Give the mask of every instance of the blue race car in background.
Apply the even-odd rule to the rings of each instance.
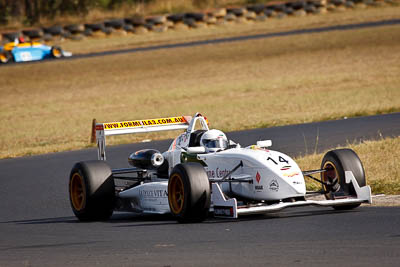
[[[22,42],[17,39],[13,42],[10,42],[1,47],[0,48],[0,63],[17,62],[21,62],[34,61],[41,60],[49,58],[56,58],[67,57],[72,56],[72,53],[64,51],[58,46],[48,46],[38,42]]]

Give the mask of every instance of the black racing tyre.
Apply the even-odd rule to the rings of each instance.
[[[10,51],[6,51],[2,53],[0,53],[0,62],[3,63],[8,63],[13,61],[13,56],[11,52]]]
[[[322,173],[321,176],[322,181],[333,185],[328,188],[324,184],[323,187],[324,191],[328,191],[329,192],[325,195],[327,199],[332,199],[332,193],[334,197],[335,196],[340,196],[344,197],[349,196],[356,196],[355,190],[352,184],[346,184],[345,179],[345,171],[352,171],[355,178],[360,187],[366,186],[366,181],[364,169],[361,161],[358,156],[353,150],[349,149],[338,149],[327,152],[324,156],[321,165],[321,169],[324,169],[328,171]],[[359,204],[351,204],[353,205],[336,206],[333,208],[340,210],[352,209],[361,205]]]
[[[62,52],[61,48],[57,46],[53,46],[51,49],[51,54],[53,58],[61,58],[62,56]]]
[[[79,162],[75,164],[71,171],[69,183],[69,192],[70,202],[73,212],[80,221],[97,221],[106,220],[110,218],[113,212],[115,204],[115,186],[110,167],[103,161],[95,160],[97,161],[91,161]]]
[[[209,211],[211,200],[210,184],[206,173],[202,165],[197,163],[185,163],[176,165],[171,173],[168,184],[168,199],[171,212],[177,219],[179,223],[200,222],[206,219]]]

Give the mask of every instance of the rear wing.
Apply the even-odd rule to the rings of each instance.
[[[189,127],[192,117],[190,116],[182,116],[176,117],[163,118],[144,120],[124,121],[120,122],[100,123],[96,123],[95,127],[96,133],[96,137],[98,149],[98,160],[106,160],[105,150],[106,144],[106,136],[117,135],[129,134],[136,133],[145,133],[161,131],[175,130],[186,129]]]

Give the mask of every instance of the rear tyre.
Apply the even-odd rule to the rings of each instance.
[[[0,62],[3,63],[8,63],[12,61],[13,61],[13,57],[10,51],[5,51],[4,53],[0,54]]]
[[[71,171],[69,183],[69,191],[70,203],[73,211],[77,218],[82,221],[100,221],[109,219],[112,215],[115,204],[115,186],[110,167],[104,161],[87,161],[85,162],[79,162],[75,164]]]
[[[201,222],[207,218],[211,200],[211,192],[208,177],[202,165],[197,163],[187,163],[183,164],[179,164],[175,166],[170,176],[168,184],[168,199],[171,212],[177,219],[179,223]]]
[[[57,58],[57,59],[62,57],[62,51],[60,47],[54,46],[51,49],[51,53],[53,57],[53,58]]]
[[[356,193],[352,183],[347,184],[345,181],[345,171],[352,171],[354,176],[360,187],[366,186],[366,180],[363,166],[357,154],[352,149],[338,149],[327,152],[323,158],[321,165],[321,169],[328,170],[321,174],[322,181],[331,185],[328,187],[323,184],[323,190],[329,192],[324,196],[328,199],[333,199],[336,197],[347,197],[356,196]],[[353,204],[351,205],[335,206],[334,209],[341,210],[346,210],[358,207],[361,204]]]

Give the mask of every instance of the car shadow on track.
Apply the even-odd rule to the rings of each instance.
[[[73,223],[77,222],[77,221],[76,217],[72,216],[68,216],[70,217],[61,217],[47,218],[37,219],[19,220],[1,221],[0,224],[12,223],[19,224],[47,224],[66,223]]]
[[[46,224],[69,223],[87,224],[94,223],[102,223],[116,225],[113,227],[139,227],[167,225],[174,225],[179,224],[172,215],[149,215],[130,213],[120,213],[116,212],[110,220],[97,222],[81,222],[75,216],[62,217],[46,218],[40,219],[18,220],[4,221],[0,223],[1,224],[9,223],[34,225],[35,224]],[[204,221],[200,223],[204,224],[237,223],[249,221],[260,220],[282,219],[313,216],[326,216],[344,213],[357,213],[363,210],[363,208],[356,209],[358,210],[340,211],[328,209],[318,210],[320,209],[308,209],[297,211],[283,211],[266,214],[247,215],[236,219],[228,218],[216,218],[211,215]],[[197,223],[189,223],[192,224],[199,224]]]
[[[199,223],[204,224],[234,223],[258,220],[285,219],[288,218],[302,217],[315,216],[324,216],[353,212],[359,212],[359,210],[340,211],[329,209],[320,210],[316,209],[310,210],[277,212],[268,214],[260,214],[243,216],[236,219],[230,218],[216,218],[211,215],[204,221]],[[117,225],[114,227],[133,227],[152,226],[167,225],[174,224],[172,225],[180,224],[170,215],[153,215],[149,216],[144,214],[138,221],[138,217],[133,217],[128,215],[124,219],[116,218],[115,222],[129,222],[129,224]],[[191,224],[200,224],[198,223],[188,223]],[[113,217],[111,221],[114,221],[114,215]]]
[[[163,225],[170,224],[176,224],[175,219],[170,215],[146,215],[131,213],[115,213],[110,220],[102,221],[94,221],[82,222],[78,220],[75,216],[61,217],[34,219],[18,220],[0,221],[0,224],[16,224],[20,225],[49,224],[67,223],[86,224],[96,223],[115,224],[121,223],[144,222],[162,222]]]

